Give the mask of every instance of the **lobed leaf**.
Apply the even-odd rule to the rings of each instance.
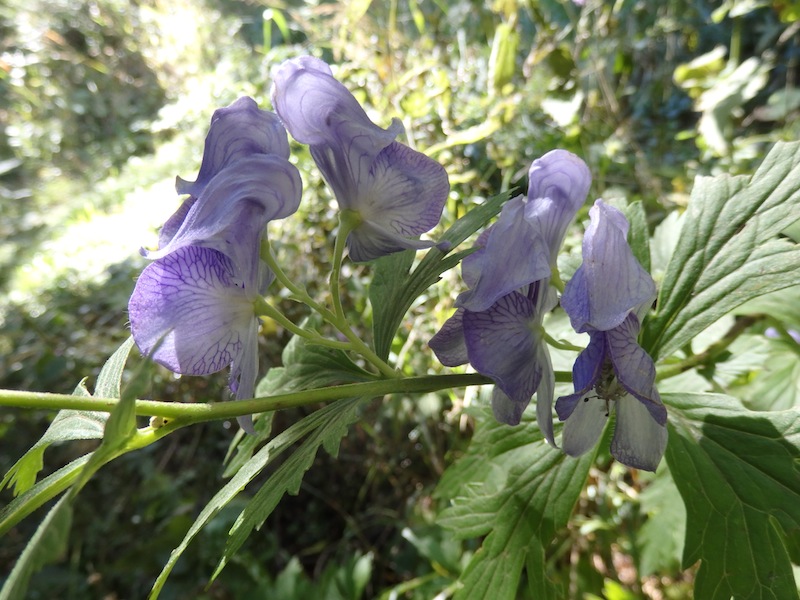
[[[211,499],[198,516],[178,546],[172,551],[168,560],[152,587],[149,599],[154,600],[158,597],[168,577],[178,560],[189,544],[200,531],[205,526],[258,475],[284,451],[296,443],[304,436],[327,425],[353,401],[340,401],[321,408],[291,426],[272,439],[236,472],[233,476]],[[273,480],[274,475],[267,480],[267,484]]]
[[[27,590],[31,576],[43,566],[58,559],[65,552],[72,519],[72,503],[70,497],[65,495],[53,506],[37,529],[32,538],[22,553],[0,591],[0,600],[24,600],[27,596]]]
[[[356,398],[338,401],[317,411],[312,416],[325,412],[324,419],[301,445],[281,464],[256,493],[239,516],[230,531],[223,556],[212,576],[212,580],[217,577],[254,529],[261,527],[285,493],[296,495],[299,490],[304,474],[312,465],[318,449],[321,445],[330,454],[335,457],[338,452],[339,441],[347,434],[349,426],[358,419],[357,408],[362,399]]]
[[[529,585],[538,598],[562,598],[564,591],[548,578],[546,571],[546,550],[556,533],[566,525],[585,482],[594,457],[594,452],[574,459],[547,445],[537,425],[529,420],[515,429],[498,423],[487,413],[470,445],[466,455],[446,472],[436,493],[451,498],[451,505],[441,513],[437,522],[460,538],[486,536],[481,547],[472,558],[460,578],[461,587],[455,598],[498,600],[516,598],[523,569],[527,571]]]
[[[716,320],[750,299],[800,282],[800,246],[786,239],[776,239],[782,231],[797,220],[800,209],[800,142],[776,143],[752,178],[738,176],[700,177],[696,181],[678,242],[664,277],[655,316],[646,321],[643,333],[643,345],[653,357],[671,354]]]
[[[701,560],[695,584],[695,597],[711,600],[737,598],[786,600],[800,597],[793,576],[791,562],[800,559],[800,409],[772,412],[749,412],[736,399],[719,394],[679,394],[664,394],[664,402],[670,405],[669,438],[666,453],[668,463],[687,510],[686,539],[683,556],[684,569]]]
[[[0,489],[10,485],[14,485],[14,495],[18,496],[28,490],[35,484],[38,473],[42,470],[44,452],[51,444],[75,440],[98,439],[103,437],[108,414],[101,412],[62,410],[56,416],[41,438],[10,468],[0,483]],[[124,366],[133,344],[133,338],[128,338],[105,363],[98,377],[95,396],[105,398],[119,398],[120,380]],[[73,395],[82,396],[89,396],[83,381],[77,385]]]

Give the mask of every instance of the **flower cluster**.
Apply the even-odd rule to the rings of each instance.
[[[444,168],[435,161],[394,140],[402,130],[402,124],[396,119],[386,131],[374,124],[350,92],[334,78],[328,65],[319,59],[307,56],[287,61],[278,68],[274,76],[272,99],[274,107],[290,134],[298,141],[309,145],[311,155],[334,193],[340,209],[357,222],[347,239],[349,257],[356,262],[369,261],[397,251],[430,247],[434,243],[419,240],[417,236],[432,229],[439,221],[449,190],[449,181]]]
[[[201,165],[196,181],[177,180],[177,192],[188,196],[160,230],[158,250],[141,252],[153,261],[142,271],[128,305],[132,335],[141,352],[178,374],[206,375],[231,366],[230,387],[238,399],[253,397],[258,368],[257,341],[260,314],[266,309],[263,297],[275,276],[260,256],[268,222],[290,216],[298,209],[302,191],[299,173],[291,163],[286,127],[298,141],[309,144],[311,153],[334,192],[343,212],[349,213],[353,224],[346,241],[352,261],[367,261],[408,248],[424,248],[433,244],[416,239],[438,223],[450,187],[446,173],[438,163],[393,140],[402,131],[397,121],[387,131],[372,123],[350,92],[334,79],[326,63],[308,56],[285,62],[276,72],[272,99],[278,115],[259,109],[253,99],[245,97],[213,113]]]
[[[289,163],[288,139],[275,114],[260,110],[252,99],[244,97],[213,114],[198,178],[193,182],[177,179],[177,191],[188,196],[160,231],[158,251],[141,251],[152,261],[141,273],[129,302],[129,315],[132,334],[141,352],[176,373],[194,375],[210,374],[231,365],[230,385],[237,398],[253,397],[258,366],[257,349],[258,318],[254,307],[275,277],[258,255],[268,221],[287,217],[298,209],[301,195],[301,182],[297,169]]]
[[[537,396],[537,420],[546,439],[555,446],[552,413],[555,380],[542,325],[543,314],[553,309],[558,301],[550,280],[565,233],[587,195],[591,180],[587,166],[573,154],[557,149],[534,161],[530,169],[528,195],[508,201],[496,222],[477,239],[477,250],[462,262],[462,275],[469,288],[456,299],[457,311],[428,343],[442,363],[451,367],[469,362],[478,372],[493,378],[492,409],[498,421],[517,425],[534,392]],[[562,445],[565,452],[576,457],[594,446],[607,420],[611,403],[615,405],[617,424],[611,448],[612,455],[626,465],[654,471],[665,449],[667,415],[654,384],[655,368],[652,360],[637,343],[640,321],[655,297],[655,286],[649,274],[639,265],[626,241],[628,224],[622,212],[598,200],[590,211],[591,222],[583,241],[583,264],[567,284],[560,302],[576,331],[589,333],[589,345],[577,358],[573,371],[575,393],[557,399],[556,412],[564,424]]]
[[[655,367],[651,358],[637,343],[641,320],[655,298],[656,290],[653,280],[637,261],[627,243],[628,221],[619,210],[598,199],[590,211],[591,222],[583,241],[583,263],[566,286],[561,301],[574,329],[590,335],[588,347],[578,357],[573,368],[574,393],[557,399],[555,411],[564,422],[563,448],[566,453],[577,457],[595,444],[609,415],[609,405],[613,403],[616,411],[616,424],[610,452],[622,464],[654,472],[665,450],[667,438],[666,427],[667,413],[655,386]]]
[[[443,364],[453,367],[468,362],[479,372],[491,377],[496,383],[492,398],[493,412],[500,422],[517,425],[533,394],[537,393],[537,414],[540,426],[548,441],[554,444],[551,408],[555,381],[542,326],[542,316],[556,305],[556,294],[549,284],[557,254],[569,226],[587,195],[591,181],[589,170],[579,158],[565,150],[554,150],[532,163],[529,172],[528,197],[518,196],[505,204],[497,222],[480,236],[477,242],[478,250],[463,261],[462,275],[470,289],[456,299],[457,311],[428,343]]]

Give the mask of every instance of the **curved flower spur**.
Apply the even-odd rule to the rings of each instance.
[[[555,290],[549,285],[556,259],[567,229],[585,200],[591,183],[591,175],[585,163],[576,156],[564,150],[554,150],[534,161],[529,169],[529,187],[527,197],[519,196],[506,203],[497,221],[477,239],[479,250],[462,261],[462,276],[470,289],[457,297],[457,311],[430,341],[429,345],[443,364],[453,367],[468,362],[480,373],[491,377],[496,383],[492,398],[493,413],[500,422],[517,425],[533,394],[537,393],[537,420],[547,440],[553,445],[552,406],[555,380],[542,326],[542,317],[556,305]]]
[[[632,467],[654,471],[663,456],[667,440],[666,422],[667,412],[655,387],[655,367],[652,359],[637,342],[641,320],[657,294],[651,277],[636,260],[626,240],[629,225],[624,214],[598,199],[590,211],[591,222],[583,240],[583,263],[565,287],[561,302],[575,331],[589,333],[591,343],[578,357],[573,368],[574,394],[558,398],[555,411],[564,423],[562,446],[567,454],[577,456],[589,450],[597,441],[606,423],[612,405],[616,413],[616,424],[610,452],[618,461]]]
[[[297,210],[301,195],[301,182],[297,169],[288,162],[288,139],[276,116],[258,109],[253,99],[243,98],[214,113],[206,142],[201,170],[195,183],[178,179],[177,190],[191,195],[161,229],[158,251],[142,251],[153,262],[142,271],[129,302],[129,312],[132,335],[141,352],[176,373],[191,375],[206,375],[231,366],[230,386],[237,399],[253,397],[258,368],[257,345],[258,317],[255,309],[274,276],[258,255],[268,221],[287,217]],[[249,421],[244,419],[239,422],[247,428]]]
[[[402,124],[395,119],[387,130],[374,124],[349,90],[334,78],[328,65],[315,57],[305,56],[285,61],[275,72],[273,78],[272,99],[275,110],[291,135],[299,142],[309,145],[311,154],[335,196],[342,213],[340,219],[346,226],[348,254],[354,262],[367,262],[398,251],[431,247],[433,242],[419,240],[418,236],[430,230],[438,223],[449,192],[449,182],[444,168],[435,161],[394,140],[402,131]]]

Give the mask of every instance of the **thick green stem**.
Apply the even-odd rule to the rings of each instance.
[[[182,403],[136,400],[136,414],[197,422],[225,419],[257,413],[274,411],[287,408],[360,396],[379,396],[395,393],[426,393],[445,389],[493,383],[488,377],[476,374],[449,374],[384,380],[335,386],[253,399],[219,403]],[[10,406],[22,408],[58,410],[66,409],[90,411],[111,412],[120,400],[0,389],[0,406]]]
[[[445,374],[383,380],[334,386],[253,399],[218,403],[183,403],[146,400],[136,400],[135,413],[140,416],[154,416],[170,420],[179,418],[182,425],[230,418],[300,406],[355,397],[376,397],[394,393],[419,394],[469,386],[492,384],[491,378],[478,374]],[[101,398],[11,390],[0,390],[0,406],[30,409],[92,411],[111,412],[119,403],[118,399]],[[557,382],[571,382],[571,373],[556,371]]]

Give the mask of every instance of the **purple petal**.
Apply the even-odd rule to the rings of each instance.
[[[168,219],[162,227],[159,233],[159,240],[158,247],[162,248],[168,244],[174,237],[178,230],[179,230],[191,208],[195,203],[198,198],[191,196],[183,201],[179,208]]]
[[[607,407],[605,402],[596,398],[591,398],[577,403],[569,418],[565,421],[562,434],[562,448],[565,453],[571,456],[580,456],[596,445],[607,421]]]
[[[494,224],[482,231],[476,240],[473,246],[476,250],[461,262],[462,279],[469,288],[475,287],[480,279],[484,259],[482,257],[486,250],[485,249],[492,231],[494,228]]]
[[[369,222],[364,222],[349,234],[347,240],[348,255],[353,262],[368,262],[389,254],[408,249],[417,250],[432,247],[435,242],[408,238]]]
[[[561,421],[567,420],[584,397],[593,389],[600,377],[602,367],[606,359],[606,347],[605,332],[590,332],[590,341],[586,348],[579,354],[573,366],[573,382],[575,393],[561,397],[556,402],[556,411]]]
[[[532,163],[529,172],[528,202],[525,212],[525,219],[538,222],[549,251],[549,259],[553,264],[563,241],[566,231],[586,199],[591,183],[591,174],[585,163],[575,155],[567,151],[558,149],[549,152]]]
[[[519,405],[520,416],[539,386],[545,365],[540,364],[538,346],[543,342],[534,332],[533,321],[533,306],[530,300],[516,291],[498,300],[489,310],[479,312],[465,311],[463,317],[464,334],[470,363],[479,373],[490,376],[511,401]]]
[[[385,130],[374,124],[349,90],[334,78],[329,66],[322,60],[309,56],[303,56],[283,62],[273,74],[272,101],[276,111],[293,137],[299,142],[313,146],[334,146],[345,140],[351,140],[372,157],[392,142],[402,129],[400,123],[394,123],[392,128]]]
[[[218,109],[213,113],[209,130],[206,139],[201,167],[196,182],[188,182],[178,177],[176,186],[178,193],[199,196],[208,182],[221,170],[234,162],[255,154],[272,154],[284,159],[289,159],[289,147],[286,132],[277,116],[273,113],[258,109],[256,102],[251,98],[243,96],[227,107]]]
[[[449,192],[449,182],[445,170],[439,163],[397,142],[393,142],[379,153],[372,164],[369,172],[358,181],[357,197],[353,199],[350,207],[358,212],[364,222],[349,235],[348,248],[351,258],[358,262],[372,260],[384,255],[408,248],[430,247],[433,243],[420,241],[415,237],[429,230],[438,223]]]
[[[464,336],[463,323],[463,319],[464,309],[458,309],[443,325],[439,331],[431,338],[428,345],[434,352],[441,363],[446,366],[452,367],[462,365],[468,362],[467,350]]]
[[[500,298],[535,281],[548,278],[551,273],[546,246],[537,226],[524,219],[525,203],[524,197],[520,196],[511,200],[504,205],[498,220],[491,228],[484,249],[465,257],[462,269],[474,283],[473,288],[459,295],[455,304],[471,311],[482,311],[487,309]]]
[[[628,225],[624,215],[616,209],[598,200],[590,211],[591,224],[586,231],[583,243],[583,263],[574,276],[566,286],[560,302],[570,317],[573,328],[577,331],[582,332],[592,329],[607,331],[619,325],[631,311],[643,304],[652,301],[656,293],[654,282],[648,273],[643,269],[634,256],[626,240]]]
[[[284,62],[273,75],[272,101],[276,111],[288,130],[297,141],[310,145],[314,158],[343,208],[349,208],[360,178],[367,175],[376,156],[395,139],[402,129],[401,123],[395,121],[387,131],[375,125],[348,89],[334,78],[327,64],[313,57],[305,56]]]
[[[251,296],[242,288],[236,276],[233,262],[221,253],[211,249],[187,245],[145,267],[138,280],[129,302],[129,313],[132,335],[142,353],[177,373],[193,375],[204,375],[218,371],[233,363],[239,364],[243,358],[256,350],[244,346],[253,342],[252,331],[256,321]]]
[[[144,253],[148,258],[158,259],[184,246],[202,246],[215,249],[231,258],[242,272],[247,286],[260,289],[263,283],[258,277],[261,273],[258,260],[259,242],[268,221],[290,215],[298,209],[301,192],[301,183],[297,169],[284,159],[266,155],[255,155],[249,158],[238,161],[222,171],[210,181],[198,199],[191,207],[176,233],[168,243],[157,251]]]
[[[616,427],[611,445],[611,454],[620,462],[628,466],[649,471],[655,471],[665,451],[667,440],[667,431],[665,426],[656,422],[652,415],[642,403],[630,396],[625,396],[616,402]]]
[[[608,351],[619,383],[645,406],[657,423],[662,426],[666,424],[667,412],[661,401],[659,394],[655,386],[655,367],[652,359],[647,353],[637,342],[639,330],[639,323],[634,315],[629,315],[627,319],[618,327],[606,333]]]

